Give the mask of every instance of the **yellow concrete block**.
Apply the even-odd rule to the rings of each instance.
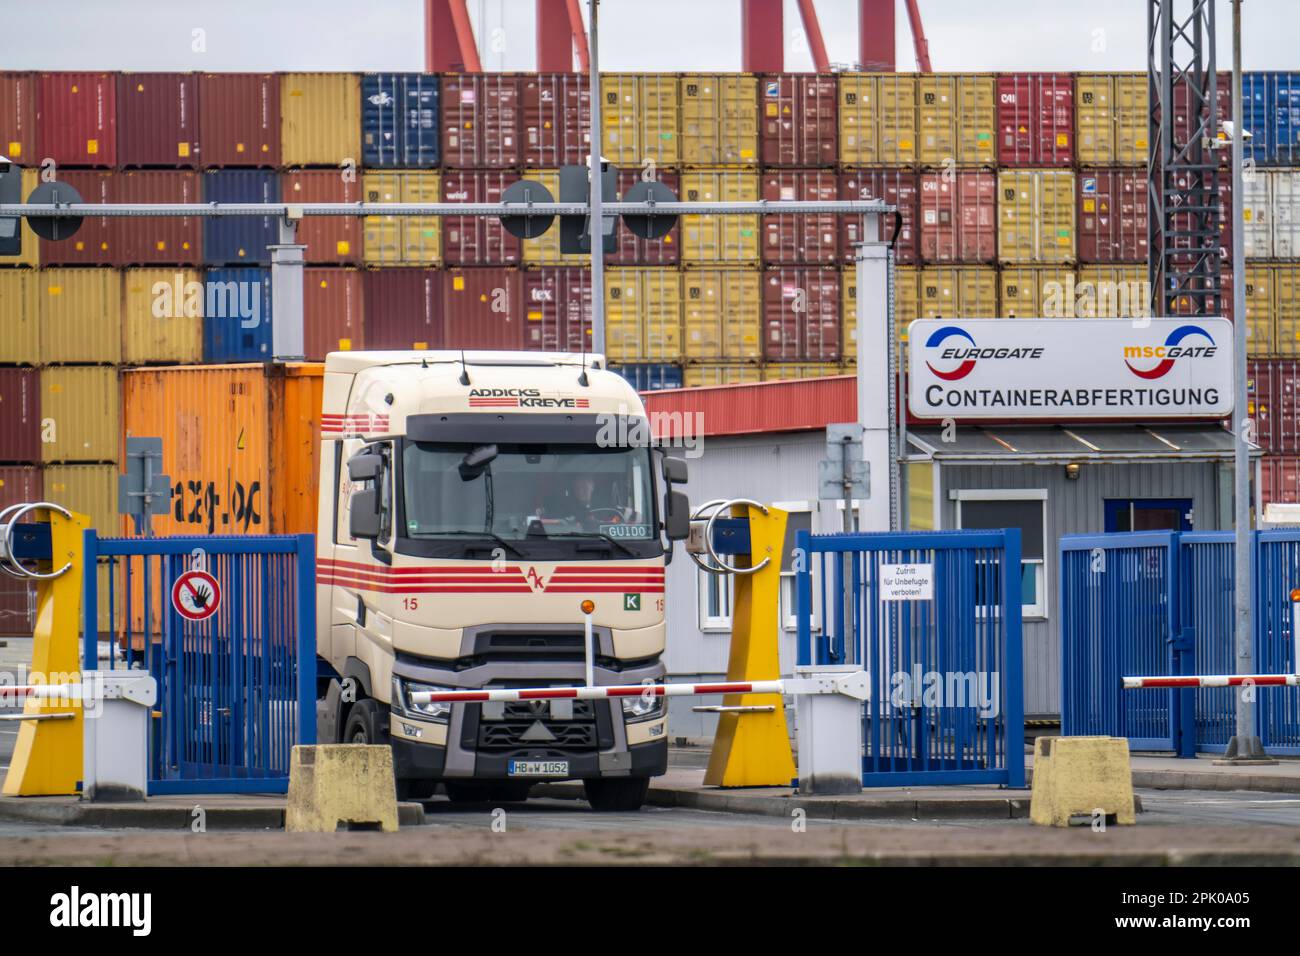
[[[386,832],[393,832],[399,829],[391,747],[378,745],[333,744],[309,746],[293,746],[285,826],[286,832],[333,832],[348,825],[374,827]]]
[[[1077,737],[1038,737],[1035,742],[1030,819],[1036,825],[1069,826],[1072,816],[1111,817],[1120,825],[1133,825],[1136,821],[1128,743],[1124,738],[1081,736]]]

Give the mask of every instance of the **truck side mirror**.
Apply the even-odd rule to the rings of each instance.
[[[375,540],[380,536],[380,518],[379,495],[376,489],[372,488],[353,492],[350,501],[349,530],[352,538]]]
[[[665,496],[665,510],[664,525],[667,538],[671,541],[684,540],[689,537],[691,524],[689,499],[685,493],[674,491],[668,491]],[[664,459],[668,461],[674,459]]]
[[[662,459],[662,474],[665,481],[670,484],[681,484],[688,482],[688,472],[686,460],[665,455]]]
[[[363,452],[350,457],[347,463],[349,479],[354,482],[372,481],[378,479],[382,471],[383,459],[379,454]]]

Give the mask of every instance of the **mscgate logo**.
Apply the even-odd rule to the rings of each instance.
[[[1167,375],[1174,367],[1179,358],[1212,358],[1216,353],[1217,347],[1211,335],[1201,327],[1194,325],[1183,325],[1171,331],[1163,345],[1151,346],[1125,346],[1123,352],[1126,366],[1134,375],[1147,380],[1155,380]],[[1198,336],[1208,341],[1210,345],[1181,345],[1189,336]],[[1157,359],[1157,364],[1149,368],[1138,368],[1128,359],[1148,360]]]

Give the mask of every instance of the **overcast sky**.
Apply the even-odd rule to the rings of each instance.
[[[422,0],[23,0],[1,0],[0,65],[3,69],[416,71],[423,69]],[[1020,70],[1144,70],[1147,0],[919,0],[934,68],[941,71]],[[601,69],[636,71],[736,70],[740,69],[739,0],[601,0]],[[534,0],[468,0],[485,69],[534,70]],[[1300,4],[1293,0],[1245,0],[1243,40],[1245,69],[1300,69]],[[850,62],[856,58],[857,0],[814,0],[832,62]],[[787,69],[807,70],[812,66],[794,0],[784,0]],[[899,0],[896,20],[899,68],[915,68],[904,2]],[[1221,65],[1230,65],[1230,3],[1218,0]],[[1179,8],[1190,8],[1190,0],[1174,0]],[[205,49],[197,50],[196,30]]]

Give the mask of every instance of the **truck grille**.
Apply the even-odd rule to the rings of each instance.
[[[510,702],[505,705],[504,720],[479,720],[477,747],[483,752],[497,752],[536,749],[587,751],[598,749],[598,736],[593,701],[573,701],[573,720],[557,720],[550,717],[549,713],[540,715],[534,713],[527,702]]]

